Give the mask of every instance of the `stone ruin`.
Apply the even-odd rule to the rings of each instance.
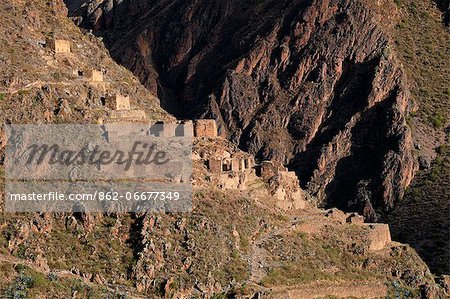
[[[153,124],[150,130],[153,136],[158,137],[217,137],[217,126],[215,120],[201,120],[183,120],[172,123],[157,122]],[[131,107],[129,96],[124,96],[118,93],[111,95],[107,95],[104,100],[104,105],[111,110],[107,119],[99,121],[99,123],[107,122],[108,123],[136,123],[136,122],[149,124],[146,114],[144,110]],[[98,79],[103,78],[98,70],[91,75]]]
[[[193,121],[188,120],[175,122],[176,123],[166,123],[162,122],[150,123],[144,110],[136,108],[132,108],[130,102],[130,97],[119,94],[115,94],[113,95],[108,95],[105,99],[104,105],[111,110],[107,119],[98,122],[102,124],[104,123],[129,124],[136,123],[150,125],[149,130],[150,135],[157,137],[194,137]]]
[[[105,101],[105,105],[109,108],[113,110],[130,110],[131,108],[130,101],[130,97],[128,96],[124,96],[118,93],[111,95],[107,95]]]
[[[264,161],[261,163],[255,168],[257,176],[258,176],[264,179],[268,179],[278,174],[278,172],[284,168],[282,165],[275,163],[271,161]]]
[[[327,211],[324,215],[335,220],[343,224],[351,224],[361,226],[367,228],[368,232],[369,251],[376,251],[380,250],[384,248],[391,243],[391,236],[389,226],[388,224],[376,223],[365,223],[364,217],[356,213],[345,213],[335,208],[334,208]]]
[[[89,82],[95,82],[93,83],[103,82],[104,80],[103,76],[103,72],[98,70],[90,70],[86,73],[86,77]]]
[[[295,172],[288,171],[283,165],[270,161],[265,161],[256,166],[253,155],[234,149],[229,149],[224,140],[218,139],[208,154],[193,152],[193,160],[202,164],[207,170],[209,183],[223,190],[246,190],[249,184],[263,181],[270,196],[275,199],[277,207],[287,210],[305,208],[306,202],[306,195],[301,188]],[[158,122],[150,125],[148,135],[158,137],[196,137],[198,141],[208,142],[203,137],[217,138],[217,126],[214,120],[188,120],[171,123]],[[110,113],[107,123],[132,123],[138,121],[149,124],[142,109],[130,109],[129,98],[117,95],[107,98],[107,106],[114,109]],[[225,146],[221,147],[220,144],[224,142]]]
[[[99,120],[99,123],[115,123],[128,124],[135,123],[148,124],[149,122],[146,114],[144,110],[131,107],[130,98],[129,96],[124,96],[118,93],[114,94],[105,96],[103,104],[112,111],[109,111],[109,116],[104,120]]]
[[[391,243],[391,236],[389,226],[388,224],[376,224],[373,223],[369,224],[363,224],[368,227],[369,231],[369,251],[376,251],[380,250],[384,248]]]
[[[207,120],[201,119],[199,120],[181,120],[174,123],[164,123],[162,122],[158,123],[159,127],[155,127],[154,136],[163,137],[196,137],[200,138],[207,137],[217,137],[217,126],[215,120]]]
[[[82,69],[74,69],[73,72],[74,75],[84,79],[86,81],[92,85],[98,88],[101,88],[105,93],[109,84],[107,84],[104,80],[104,72],[101,70],[92,69],[87,71],[85,71]]]
[[[226,173],[239,172],[244,172],[248,170],[252,170],[255,163],[253,156],[240,153],[241,154],[236,154],[232,156],[230,155],[226,157],[214,157],[207,160],[206,164],[209,171],[214,174]]]
[[[71,53],[71,46],[69,41],[68,40],[58,39],[48,39],[46,43],[50,46],[53,51],[54,49],[55,54]]]
[[[346,222],[348,223],[355,224],[364,224],[364,217],[356,213],[352,213],[346,218]]]
[[[165,173],[163,178],[160,173],[155,173],[155,169],[151,167],[134,167],[124,170],[121,166],[116,163],[108,163],[105,165],[98,165],[98,167],[110,174],[115,174],[120,173],[122,178],[130,177],[147,180],[156,178],[157,183],[170,182],[187,182],[192,180],[192,172],[190,168],[185,166],[190,153],[182,149],[185,154],[180,154],[180,151],[175,151],[179,154],[171,155],[170,162],[164,165],[163,171],[170,171]],[[129,142],[133,142],[137,140],[144,140],[144,138],[155,137],[151,129],[155,127],[160,127],[161,123],[152,123],[148,121],[135,125],[135,122],[108,122],[103,125],[104,131],[104,135],[108,143],[114,146]],[[177,146],[182,145],[190,146],[189,140],[182,140],[181,143],[176,142]],[[162,149],[166,146],[172,146],[173,140],[169,139],[162,145]]]
[[[364,223],[364,217],[356,213],[351,213],[350,215],[346,214],[346,223],[353,224],[365,227],[368,229],[369,251],[377,251],[382,249],[386,247],[391,241],[391,236],[389,226],[388,224],[376,223]]]
[[[232,153],[224,150],[218,152],[214,155],[204,160],[204,162],[212,180],[212,183],[224,190],[235,189],[245,190],[247,184],[252,178],[256,179],[254,168],[254,158],[249,154],[239,151]]]
[[[267,184],[271,195],[277,200],[277,206],[285,210],[296,209],[303,209],[306,205],[306,194],[300,187],[300,183],[295,172],[289,170],[280,163],[273,161],[264,161],[255,167],[255,174]]]
[[[109,88],[109,84],[106,82],[104,82],[104,75],[103,71],[99,70],[92,69],[86,72],[86,73],[82,71],[78,71],[78,75],[80,76],[84,76],[85,80],[91,85],[101,90],[105,93]]]
[[[255,162],[253,155],[242,151],[232,146],[223,139],[218,139],[214,144],[201,138],[195,141],[198,146],[194,146],[194,165],[199,165],[198,168],[206,172],[204,175],[206,182],[215,186],[223,190],[243,190],[252,189],[274,199],[274,204],[279,208],[284,210],[299,209],[305,208],[306,204],[306,194],[301,190],[299,181],[295,173],[288,171],[283,165],[279,165],[271,161],[265,161],[258,165]],[[195,130],[196,124],[194,120],[194,133],[204,137],[205,127],[201,131]],[[199,124],[202,125],[206,122],[200,121]],[[215,132],[209,131],[208,135]],[[210,126],[215,129],[217,126]]]
[[[195,137],[217,137],[218,135],[217,122],[213,119],[199,119],[194,122],[194,133]]]
[[[161,131],[156,133],[155,136],[166,137],[194,137],[193,121],[179,121],[175,123],[161,123]]]
[[[191,136],[186,136],[182,134],[178,134],[172,129],[176,127],[183,128],[185,132],[193,131],[192,122],[179,122],[175,124],[166,124],[159,122],[153,123],[148,120],[145,122],[141,122],[139,125],[141,126],[133,126],[134,122],[107,122],[104,127],[107,128],[109,135],[119,138],[128,136],[129,134],[150,136],[155,137],[193,137]],[[131,126],[114,126],[119,123],[120,124],[128,124]],[[134,111],[143,111],[138,109],[128,111],[131,113]],[[136,128],[140,130],[139,132],[135,132]]]

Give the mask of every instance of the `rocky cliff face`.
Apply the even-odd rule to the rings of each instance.
[[[122,63],[129,61],[146,85],[164,96],[166,106],[180,115],[216,115],[234,142],[250,149],[262,158],[272,156],[298,167],[305,183],[313,191],[320,186],[339,186],[321,195],[337,194],[346,175],[354,187],[350,195],[369,207],[380,188],[395,194],[408,176],[410,162],[408,133],[403,123],[407,95],[400,68],[386,48],[386,41],[372,23],[364,7],[357,4],[325,3],[313,8],[322,2],[273,4],[273,13],[265,3],[238,4],[227,2],[158,2],[114,0],[100,5],[86,3],[98,30],[111,37],[136,25],[136,43],[128,47],[125,40],[114,48],[117,61],[124,54]],[[267,196],[277,182],[272,180],[250,184],[248,190],[217,191],[202,160],[193,165],[195,185],[192,211],[188,213],[125,214],[45,213],[0,213],[0,297],[13,298],[105,298],[170,298],[197,297],[270,298],[315,296],[326,297],[405,297],[446,298],[426,266],[411,247],[398,243],[388,243],[386,236],[380,240],[375,225],[345,223],[348,215],[337,210],[325,211],[310,207],[297,211],[279,210],[273,196]],[[0,2],[0,112],[0,123],[93,123],[108,113],[101,100],[105,93],[101,83],[95,86],[85,77],[88,70],[103,70],[105,89],[130,95],[132,104],[144,108],[150,119],[170,122],[173,118],[159,108],[159,101],[135,80],[132,74],[112,61],[100,40],[91,34],[84,35],[67,19],[62,0],[44,1],[11,0]],[[52,36],[68,40],[72,47],[71,53],[56,56],[45,41]],[[208,152],[208,147],[231,152],[236,148],[223,140],[204,139],[198,148],[201,153]],[[3,155],[0,149],[0,206],[3,200],[4,178]],[[371,168],[374,164],[380,166],[356,182],[357,167]],[[148,21],[144,11],[155,14],[146,34],[138,32]],[[336,41],[327,45],[317,39],[336,35]],[[342,65],[329,66],[335,56],[343,55]],[[370,30],[361,36],[362,42],[350,32],[354,30]],[[281,52],[284,38],[292,35],[285,52]],[[400,229],[411,226],[409,221],[398,221]],[[436,247],[423,246],[423,250],[438,254]],[[357,205],[342,197],[341,205]],[[382,242],[385,247],[375,252],[374,245]],[[86,0],[78,0],[70,8],[79,7]],[[366,44],[372,45],[363,51],[355,49]],[[301,66],[303,73],[294,79],[294,75]],[[0,131],[0,148],[6,141]],[[132,49],[139,49],[141,54],[133,56]],[[419,215],[418,223],[430,214]],[[433,233],[434,225],[428,224],[429,232]],[[134,18],[123,18],[126,11]],[[299,21],[298,29],[289,27]],[[389,179],[372,181],[378,176]],[[439,196],[442,192],[430,185]],[[424,212],[428,206],[417,206]],[[348,12],[361,14],[350,17]]]
[[[220,121],[223,133],[242,148],[256,154],[261,159],[276,159],[290,165],[297,171],[303,184],[324,203],[365,212],[366,216],[376,218],[375,211],[389,209],[403,194],[403,190],[411,181],[416,167],[411,151],[412,146],[411,135],[405,121],[410,106],[408,89],[402,69],[392,53],[388,38],[382,33],[368,8],[357,1],[316,0],[312,1],[247,1],[240,3],[233,1],[126,1],[89,1],[78,11],[72,11],[80,25],[93,29],[105,38],[113,57],[135,73],[143,84],[162,99],[164,107],[179,117],[212,116]]]

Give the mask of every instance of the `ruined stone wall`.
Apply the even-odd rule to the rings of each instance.
[[[348,223],[357,224],[364,224],[364,217],[356,213],[352,213],[346,218],[346,222]]]
[[[193,122],[191,121],[181,121],[177,123],[177,127],[175,132],[175,136],[194,137],[194,133]]]
[[[119,94],[114,94],[116,95],[108,95],[106,98],[106,103],[105,103],[107,107],[113,110],[124,110],[131,109],[130,100],[129,96],[123,96]]]
[[[257,170],[256,172],[258,176],[264,179],[267,179],[272,177],[277,174],[278,174],[278,172],[272,161],[264,161],[259,165],[257,166]]]
[[[50,47],[54,50],[56,54],[65,53],[69,53],[71,52],[71,48],[70,43],[68,40],[56,39],[51,39],[46,41],[49,43]]]
[[[391,241],[391,236],[389,226],[388,224],[368,224],[369,230],[370,228],[369,235],[369,239],[370,243],[369,248],[370,251],[375,251],[380,250],[386,247]]]
[[[209,171],[213,174],[220,174],[222,171],[222,159],[209,159],[208,163],[208,167]]]
[[[89,81],[92,82],[103,82],[103,72],[98,70],[89,70],[86,75]]]
[[[144,111],[140,109],[132,109],[130,110],[114,110],[110,112],[110,117],[118,119],[119,118],[130,118],[141,119],[145,119],[146,117],[145,111]]]
[[[194,123],[194,133],[195,137],[217,137],[218,133],[216,121],[211,119],[203,119],[201,120],[196,120]]]

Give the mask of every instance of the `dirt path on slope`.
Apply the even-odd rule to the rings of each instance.
[[[387,286],[380,282],[316,282],[308,284],[297,285],[292,287],[271,288],[272,294],[269,298],[280,299],[312,299],[333,296],[340,298],[349,298],[347,297],[368,299],[381,298],[386,298],[386,296],[388,291]]]
[[[260,281],[266,276],[266,271],[263,269],[267,268],[266,258],[268,254],[265,249],[260,246],[267,241],[273,239],[289,230],[295,229],[297,223],[304,221],[304,218],[296,217],[292,217],[289,224],[281,228],[275,229],[257,239],[253,241],[251,248],[250,257],[250,275],[249,282],[259,285]]]

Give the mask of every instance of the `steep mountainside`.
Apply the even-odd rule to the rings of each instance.
[[[207,115],[216,117],[221,123],[223,133],[242,148],[256,154],[261,159],[277,159],[297,170],[303,185],[325,204],[363,212],[371,219],[377,219],[376,213],[390,209],[412,180],[416,165],[412,152],[413,142],[405,118],[412,108],[407,81],[402,68],[394,55],[388,38],[379,27],[370,10],[359,1],[268,1],[232,1],[119,1],[89,1],[79,11],[72,11],[80,25],[90,28],[104,37],[113,57],[135,73],[144,85],[163,99],[163,107],[179,116]]]
[[[394,49],[401,60],[406,71],[411,91],[417,110],[408,116],[408,123],[412,129],[414,141],[414,152],[420,163],[420,168],[412,184],[400,205],[382,220],[390,222],[394,238],[413,245],[434,273],[450,273],[450,212],[450,189],[449,141],[450,92],[449,88],[450,76],[450,32],[448,27],[443,26],[441,14],[432,1],[404,0],[394,4],[386,1],[378,7],[371,1],[366,1],[373,9],[387,32],[391,33],[395,42]],[[435,1],[443,12],[448,11],[449,1]],[[388,14],[396,17],[386,18]]]
[[[437,285],[427,266],[410,246],[390,241],[384,225],[346,223],[348,215],[335,209],[327,211],[308,206],[301,210],[283,210],[275,205],[269,191],[277,187],[277,175],[267,181],[256,178],[245,189],[221,190],[213,183],[201,155],[212,150],[235,152],[237,148],[224,139],[201,138],[194,141],[194,155],[201,159],[194,166],[194,181],[193,210],[185,213],[97,214],[73,213],[0,213],[0,297],[11,298],[267,298],[359,297],[372,298],[376,297],[445,298],[445,290]],[[131,73],[113,61],[99,39],[88,33],[84,34],[68,19],[62,1],[34,1],[14,0],[0,2],[0,12],[3,22],[0,28],[1,52],[0,123],[95,123],[110,112],[102,103],[105,94],[118,92],[131,95],[133,106],[143,107],[150,119],[170,121],[174,119],[159,107],[158,99],[141,86]],[[403,107],[395,108],[402,95],[400,86],[398,93],[386,105],[381,98],[380,114],[385,109],[402,120]],[[70,41],[72,53],[55,54],[47,41],[56,37]],[[94,69],[104,72],[104,82],[90,83],[87,72]],[[236,4],[218,1],[218,9],[214,15],[220,16]],[[375,72],[401,71],[389,66],[390,56],[385,53],[381,70]],[[0,190],[4,189],[3,156],[0,156]],[[346,80],[340,84],[342,94],[352,93]],[[137,14],[145,1],[132,1]],[[365,85],[363,69],[354,80]],[[387,76],[385,89],[394,84],[394,77]],[[367,195],[364,182],[357,185],[362,195]],[[240,12],[235,7],[233,12],[243,21],[245,10]],[[360,123],[359,116],[353,116],[349,125]],[[373,38],[381,38],[382,34],[374,29]],[[359,69],[354,62],[346,62],[348,67]],[[4,135],[0,132],[0,146],[4,146]],[[377,227],[383,227],[385,234],[377,234]],[[109,1],[110,7],[125,1]],[[80,0],[72,3],[79,6],[86,1]],[[394,126],[393,134],[404,125]],[[371,70],[372,62],[362,68]],[[348,4],[361,12],[362,7]],[[4,199],[4,194],[0,193],[0,204]],[[166,2],[164,8],[176,2]],[[254,1],[251,7],[261,5]],[[395,154],[390,163],[396,163]],[[404,159],[409,160],[407,150]]]
[[[0,6],[3,22],[0,31],[0,123],[97,123],[98,119],[107,116],[107,110],[103,103],[106,95],[118,93],[130,95],[133,106],[143,107],[151,118],[159,120],[174,119],[160,108],[159,100],[141,85],[137,81],[130,72],[112,60],[100,39],[92,35],[85,35],[67,19],[67,9],[62,1],[16,1],[1,1]],[[71,47],[71,53],[55,54],[51,46],[51,41],[55,39],[67,40]],[[89,73],[93,69],[103,73],[104,82],[89,82]],[[4,146],[0,141],[0,150]]]
[[[82,27],[93,29],[94,33],[103,36],[113,58],[132,71],[148,89],[159,95],[164,108],[180,117],[213,116],[220,121],[223,134],[240,147],[255,154],[261,159],[273,158],[282,161],[297,171],[303,185],[325,205],[360,211],[370,219],[386,219],[393,223],[394,235],[414,246],[436,272],[448,272],[448,240],[444,245],[441,237],[448,234],[448,218],[440,213],[449,209],[448,193],[450,187],[429,167],[433,159],[444,174],[449,172],[448,164],[440,165],[448,158],[435,148],[447,144],[450,109],[450,35],[448,24],[450,8],[448,0],[415,0],[347,1],[343,0],[277,1],[148,1],[132,0],[116,1],[66,0],[72,17]],[[415,226],[428,221],[433,209],[439,212],[423,232],[414,234],[404,233],[405,223]],[[405,201],[400,200],[418,168],[421,164],[417,178]],[[398,213],[392,208],[397,204],[405,206]],[[416,206],[423,206],[423,213],[415,214]],[[429,247],[440,249],[429,255]]]
[[[450,147],[448,143],[438,148],[438,156],[432,164],[430,168],[419,173],[417,178],[410,189],[407,193],[404,201],[400,207],[388,216],[394,238],[414,245],[415,248],[430,267],[434,273],[450,273],[450,207],[449,203],[450,193]]]

